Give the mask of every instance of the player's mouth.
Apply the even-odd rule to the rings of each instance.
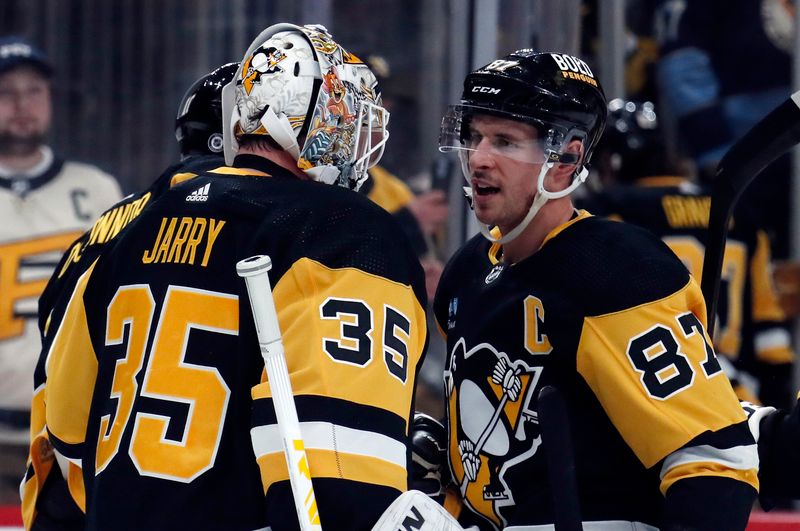
[[[476,195],[481,196],[488,196],[493,195],[500,192],[500,188],[491,186],[474,183],[472,187]]]

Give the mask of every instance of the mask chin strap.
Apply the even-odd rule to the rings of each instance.
[[[481,234],[486,238],[493,243],[504,244],[509,242],[516,238],[525,229],[548,200],[561,198],[567,196],[584,183],[588,175],[588,170],[584,167],[575,175],[571,184],[563,190],[556,192],[547,191],[544,187],[544,180],[549,170],[554,166],[554,162],[548,162],[543,164],[537,179],[537,193],[524,219],[507,234],[498,238],[491,234],[490,230],[490,226],[479,222]]]

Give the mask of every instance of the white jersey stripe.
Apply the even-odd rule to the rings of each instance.
[[[318,449],[371,457],[392,463],[403,468],[407,466],[405,445],[389,437],[378,433],[350,428],[326,422],[301,422],[300,425],[304,443],[306,449]],[[254,451],[257,458],[265,455],[282,452],[283,446],[277,424],[257,427],[251,429],[251,435]]]
[[[719,449],[708,445],[704,445],[681,449],[669,455],[665,460],[659,476],[662,480],[671,469],[678,466],[698,462],[713,462],[738,470],[758,469],[758,460],[757,445],[753,445],[739,446],[727,449]]]
[[[756,333],[754,338],[755,348],[757,352],[773,348],[788,347],[790,344],[790,336],[787,330],[780,328],[773,328]]]

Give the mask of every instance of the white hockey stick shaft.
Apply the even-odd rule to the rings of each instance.
[[[272,266],[269,256],[259,255],[237,262],[237,274],[245,279],[261,353],[264,361],[271,391],[279,429],[282,438],[291,487],[301,531],[321,531],[321,524],[312,483],[311,476],[295,405],[275,306],[268,273]]]

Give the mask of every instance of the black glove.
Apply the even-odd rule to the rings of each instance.
[[[450,481],[446,449],[447,433],[443,424],[430,416],[416,411],[411,428],[412,463],[410,472],[411,480],[410,488],[420,491],[442,503],[444,496],[444,491]]]
[[[800,451],[800,401],[798,401],[790,412],[783,410],[775,410],[760,421],[760,436],[758,440],[758,445],[760,465],[759,475],[762,506],[768,509],[781,499],[800,499]]]

